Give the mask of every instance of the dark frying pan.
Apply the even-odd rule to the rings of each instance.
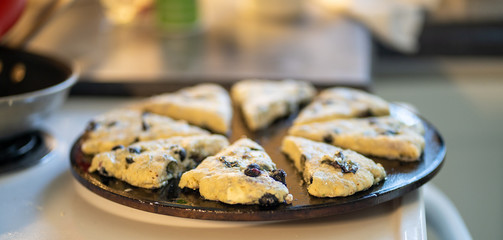
[[[77,81],[77,74],[74,67],[65,62],[21,50],[10,49],[5,47],[0,47],[0,140],[10,138],[27,131],[35,129],[39,127],[43,119],[60,106],[64,101],[70,88]]]
[[[77,71],[73,65],[63,61],[22,50],[23,46],[27,43],[56,10],[65,5],[59,1],[55,1],[49,5],[39,17],[36,23],[32,23],[19,41],[14,44],[8,44],[12,47],[0,46],[0,141],[5,140],[38,128],[44,119],[64,102],[70,88],[77,80]],[[10,28],[21,13],[24,7],[24,0],[2,1],[2,10],[14,14],[1,14],[0,19],[0,36]]]

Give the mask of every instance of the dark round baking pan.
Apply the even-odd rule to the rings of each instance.
[[[385,167],[387,174],[385,181],[367,190],[348,197],[328,198],[320,198],[309,196],[300,174],[293,165],[280,151],[281,142],[293,120],[294,116],[277,122],[271,127],[264,131],[253,133],[248,131],[243,124],[240,114],[234,114],[232,134],[229,138],[231,142],[245,135],[259,142],[266,150],[278,167],[284,169],[288,175],[286,181],[290,192],[294,197],[293,203],[289,205],[282,205],[274,209],[262,209],[257,206],[231,205],[205,200],[196,192],[187,192],[178,188],[176,179],[166,186],[159,189],[144,189],[132,186],[120,180],[102,176],[97,173],[87,173],[91,160],[91,156],[85,156],[80,149],[82,138],[78,139],[72,147],[70,155],[71,171],[78,181],[91,191],[109,200],[134,208],[154,213],[189,218],[215,220],[244,221],[258,221],[303,219],[321,217],[346,213],[374,206],[401,196],[418,188],[432,178],[440,169],[443,163],[446,151],[444,142],[438,131],[429,122],[400,106],[392,105],[392,114],[407,122],[420,121],[424,124],[426,145],[420,161],[407,163],[377,158],[372,158]]]

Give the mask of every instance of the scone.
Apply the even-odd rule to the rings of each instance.
[[[288,130],[290,135],[302,137],[317,141],[323,142],[344,148],[351,149],[363,154],[405,161],[415,161],[419,160],[423,150],[425,142],[424,137],[424,128],[421,122],[412,125],[408,125],[401,121],[390,116],[378,117],[355,119],[344,119],[293,126]]]
[[[214,132],[226,134],[230,130],[232,114],[232,105],[227,91],[220,86],[215,84],[200,84],[195,86],[182,89],[173,93],[168,93],[152,97],[143,103],[145,110],[161,115],[167,116],[175,119],[184,120],[190,123],[210,130]]]
[[[203,159],[207,157],[215,154],[228,145],[227,139],[220,135],[207,135],[201,136],[177,137],[166,139],[134,143],[128,147],[120,145],[115,147],[113,151],[97,154],[93,159],[88,171],[91,172],[97,171],[102,175],[116,178],[138,187],[151,189],[161,187],[167,184],[169,180],[180,176],[181,173],[194,167]]]
[[[176,136],[209,135],[209,132],[200,128],[188,124],[184,121],[177,121],[167,117],[149,113],[146,113],[136,109],[118,109],[96,117],[90,121],[86,130],[84,139],[82,145],[82,151],[86,154],[94,154],[111,150],[115,146],[120,145],[127,146],[135,142],[146,140],[151,140],[171,137]]]
[[[231,92],[232,99],[239,105],[245,121],[249,129],[254,130],[261,129],[268,126],[275,120],[281,117],[289,115],[291,113],[298,111],[300,104],[309,102],[312,99],[316,92],[313,86],[308,82],[292,80],[284,80],[280,81],[251,79],[241,81],[237,83],[232,87]]]
[[[262,147],[250,139],[242,138],[220,152],[217,155],[206,158],[198,167],[183,174],[179,183],[180,188],[198,189],[202,197],[209,200],[218,201],[229,204],[258,204],[264,207],[274,207],[281,203],[288,203],[292,201],[292,196],[289,192],[285,182],[286,173],[282,170],[276,169],[276,166]]]
[[[296,125],[337,119],[346,118],[365,117],[390,115],[389,107],[387,102],[381,98],[361,90],[341,87],[336,87],[323,90],[313,101],[300,112],[294,123]]]
[[[330,145],[313,141],[299,137],[287,136],[282,143],[282,151],[293,161],[296,168],[302,173],[304,181],[307,185],[307,189],[310,195],[318,197],[343,197],[352,195],[360,191],[366,190],[384,179],[386,175],[385,171],[381,164],[377,163],[362,155],[350,150],[346,150]]]

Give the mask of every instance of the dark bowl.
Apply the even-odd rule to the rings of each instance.
[[[0,140],[7,139],[31,130],[38,129],[45,118],[61,106],[67,97],[70,88],[77,81],[78,75],[76,67],[68,62],[24,51],[0,47]]]

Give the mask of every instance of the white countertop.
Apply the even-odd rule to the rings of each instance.
[[[60,111],[50,117],[46,123],[48,132],[54,135],[57,140],[57,148],[43,163],[21,171],[0,175],[0,239],[168,239],[173,238],[192,239],[204,237],[206,239],[224,239],[234,235],[242,239],[272,238],[277,239],[332,239],[336,238],[371,239],[426,239],[426,231],[423,196],[421,190],[412,192],[401,198],[367,209],[349,214],[311,220],[278,222],[232,222],[197,220],[166,216],[145,212],[120,205],[100,197],[81,186],[72,176],[69,169],[69,149],[73,142],[83,130],[86,123],[92,116],[111,109],[132,100],[131,98],[70,98]]]

